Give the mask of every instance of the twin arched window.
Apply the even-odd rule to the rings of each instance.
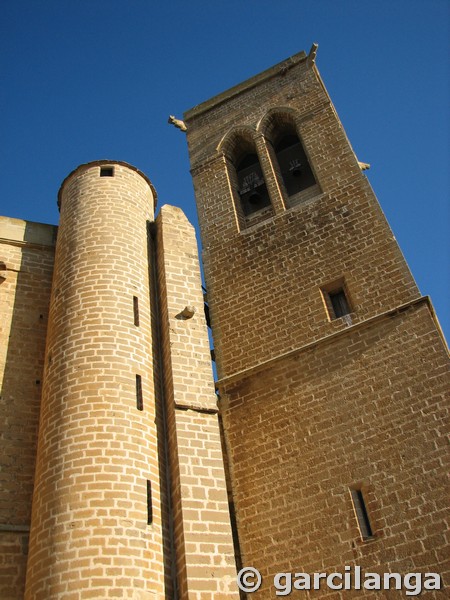
[[[291,115],[277,113],[270,116],[266,122],[264,133],[272,166],[280,187],[285,198],[285,205],[290,206],[290,198],[317,184],[305,152],[296,129],[294,121]],[[267,209],[272,205],[265,176],[259,160],[253,133],[246,128],[236,133],[226,141],[226,153],[233,167],[230,180],[234,181],[235,197],[238,202],[237,210],[246,220],[256,213],[267,216]],[[302,197],[294,199],[296,204]]]

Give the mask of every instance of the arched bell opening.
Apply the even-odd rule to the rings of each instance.
[[[288,196],[292,196],[316,184],[316,181],[308,160],[307,156],[300,140],[293,127],[289,127],[277,132],[273,146],[278,164],[280,173]]]
[[[271,205],[270,199],[258,157],[256,152],[245,152],[235,163],[237,181],[237,190],[244,215],[248,216],[258,211]]]

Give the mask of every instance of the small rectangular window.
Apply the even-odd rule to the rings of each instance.
[[[147,479],[147,524],[152,524],[153,520],[152,498],[151,481]]]
[[[104,167],[100,167],[100,177],[113,177],[114,175],[114,169],[113,167],[105,166]]]
[[[137,409],[141,411],[143,410],[143,403],[142,384],[142,380],[140,375],[136,375],[136,397]]]
[[[350,309],[344,289],[342,288],[329,293],[329,296],[333,310],[335,318],[339,318],[350,313]]]
[[[362,491],[361,489],[350,489],[352,499],[354,508],[358,523],[362,539],[367,540],[373,538],[373,533],[368,516],[367,510]]]
[[[322,297],[328,313],[329,319],[333,320],[341,318],[345,318],[351,325],[351,318],[350,316],[353,311],[346,284],[344,278],[340,278],[340,279],[326,285],[321,288]]]
[[[137,297],[135,296],[133,296],[133,306],[134,320],[134,324],[135,326],[139,326],[139,302]]]

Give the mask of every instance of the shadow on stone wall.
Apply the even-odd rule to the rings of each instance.
[[[169,469],[168,428],[165,406],[164,383],[160,314],[158,299],[159,295],[156,262],[155,236],[156,232],[154,224],[149,222],[147,229],[149,274],[152,316],[151,314],[153,371],[155,398],[155,405],[157,432],[158,448],[159,479],[161,494],[161,512],[163,539],[165,589],[165,596],[167,600],[176,597],[176,562],[172,516]]]

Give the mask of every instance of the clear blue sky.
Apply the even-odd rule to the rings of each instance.
[[[2,0],[0,7],[0,160],[0,214],[40,222],[57,223],[56,195],[64,177],[81,163],[104,158],[127,161],[147,173],[158,191],[159,204],[171,203],[182,207],[192,222],[197,223],[184,134],[167,124],[169,113],[181,117],[185,110],[302,50],[308,51],[314,41],[319,43],[317,64],[358,158],[373,165],[367,174],[423,294],[430,294],[448,338],[450,332],[449,299],[449,242],[450,2],[446,0],[200,0],[183,1],[135,0]]]

